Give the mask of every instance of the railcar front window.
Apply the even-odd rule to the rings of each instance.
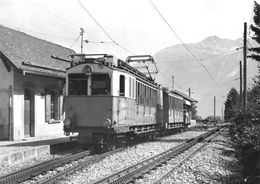
[[[68,78],[69,80],[68,84],[69,86],[68,85],[69,91],[69,95],[87,95],[88,93],[88,76],[84,74],[69,74]]]
[[[110,93],[110,78],[108,74],[93,74],[92,77],[92,82],[91,87],[92,91],[92,95],[109,95]]]

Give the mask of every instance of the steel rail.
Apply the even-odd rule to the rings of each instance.
[[[203,148],[213,139],[218,135],[224,130],[224,128],[214,134],[207,138],[203,144],[195,150],[193,151],[188,155],[176,164],[174,165],[172,169],[165,174],[163,175],[152,184],[159,184],[164,180],[169,177],[172,173],[173,172],[178,170],[182,164],[188,160],[188,159],[194,155]]]
[[[38,184],[49,184],[56,183],[56,181],[67,175],[76,171],[79,170],[87,165],[92,164],[90,163],[96,162],[114,153],[119,152],[125,149],[123,148],[119,148],[117,149],[103,153],[104,154],[97,155],[92,158],[86,160],[76,165],[72,166],[71,167],[52,176],[51,177],[44,180],[38,182]]]
[[[127,168],[112,175],[95,182],[93,183],[96,184],[105,184],[103,183],[110,184],[123,184],[128,183],[143,175],[153,169],[165,162],[171,158],[186,150],[204,139],[217,131],[218,131],[218,129],[214,129],[204,134],[191,139],[182,144],[179,145],[155,156],[145,160],[141,162]]]
[[[23,169],[4,175],[0,177],[0,184],[4,184],[19,183],[29,179],[38,175],[42,173],[57,167],[63,164],[69,163],[70,162],[84,157],[90,155],[91,151],[92,150],[85,150],[87,151],[83,151],[75,153],[68,154],[64,156],[57,158],[52,159],[44,162],[39,163]]]

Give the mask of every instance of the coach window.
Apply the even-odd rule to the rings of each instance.
[[[132,86],[131,79],[129,76],[129,97],[132,97],[131,91],[132,92],[131,90]]]
[[[136,96],[135,101],[136,99],[136,104],[138,104],[138,84],[136,80]]]
[[[68,77],[69,83],[68,81],[69,95],[87,95],[88,83],[88,75],[82,74],[69,74]]]
[[[153,108],[154,101],[153,94],[153,90],[152,87],[150,93],[151,91],[150,95],[151,94],[150,98],[151,96],[151,105]]]
[[[146,93],[145,86],[146,85],[142,84],[142,104],[145,105],[146,98],[145,100],[146,96],[144,95],[146,94],[145,91]]]
[[[119,96],[125,96],[125,76],[124,75],[120,75],[120,81],[119,92]]]
[[[140,99],[140,104],[142,104],[143,106],[144,102],[144,85],[140,83],[140,95],[139,93]]]
[[[152,89],[151,87],[149,93],[150,91],[150,96],[149,94],[150,98],[150,104],[148,105],[152,106],[153,102],[152,95]]]
[[[108,95],[110,94],[111,84],[109,74],[93,74],[92,77],[92,82],[91,87],[92,95]]]
[[[149,96],[149,88],[150,87],[146,86],[146,105],[149,106],[150,97]]]
[[[139,101],[139,84],[136,80],[136,102],[138,105]]]
[[[132,79],[132,96],[134,99],[135,95],[134,96],[135,93],[135,81],[136,80]]]

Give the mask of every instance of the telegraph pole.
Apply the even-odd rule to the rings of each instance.
[[[80,32],[81,42],[81,54],[83,54],[83,37],[84,29],[82,28],[80,28]]]
[[[241,107],[243,103],[243,83],[242,68],[242,61],[240,61],[240,103]]]
[[[174,91],[174,75],[172,75],[172,88]]]
[[[191,97],[191,88],[189,88],[189,97]]]
[[[216,118],[216,113],[215,115],[216,111],[216,96],[214,96],[214,121]]]
[[[221,110],[221,115],[223,121],[224,119],[223,107]]]
[[[244,67],[243,65],[244,73],[243,71],[244,78],[243,76],[244,82],[244,89],[243,98],[244,96],[243,101],[243,108],[244,112],[246,111],[247,107],[247,24],[248,23],[244,22],[244,28],[243,49],[243,57]]]

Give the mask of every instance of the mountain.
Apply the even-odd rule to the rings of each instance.
[[[209,115],[213,115],[214,110],[213,103],[214,96],[216,96],[216,115],[221,115],[227,93],[234,86],[239,92],[239,61],[243,59],[243,49],[241,48],[243,44],[242,39],[233,40],[220,38],[216,36],[210,36],[201,41],[201,42],[182,45],[180,44],[170,46],[154,54],[154,58],[160,73],[155,76],[157,82],[167,87],[172,87],[172,75],[174,75],[174,88],[182,91],[188,93],[188,88],[191,88],[192,93],[191,96],[199,101],[197,110],[199,115],[205,117]],[[248,59],[248,88],[252,82],[252,78],[256,75],[258,70],[257,68],[258,62]]]

